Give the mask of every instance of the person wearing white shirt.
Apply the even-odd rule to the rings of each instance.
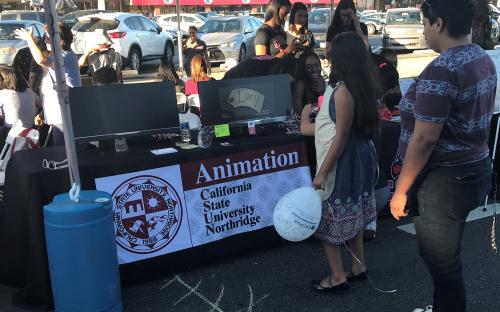
[[[34,59],[38,64],[47,69],[47,73],[42,82],[43,109],[46,123],[53,126],[53,140],[55,145],[60,145],[64,144],[64,140],[62,122],[62,118],[56,90],[54,89],[55,81],[54,61],[51,43],[47,35],[46,42],[48,53],[43,53],[33,39],[31,30],[18,29],[15,32],[18,38],[27,42]],[[70,87],[80,87],[81,83],[78,60],[75,54],[71,49],[71,44],[73,40],[73,35],[70,29],[62,23],[58,24],[61,41],[62,51],[62,56],[64,63],[66,84]]]
[[[36,95],[28,86],[27,82],[22,75],[17,69],[7,66],[0,66],[0,115],[4,122],[4,125],[8,127],[19,126],[26,128],[30,128],[34,126],[34,119],[36,111]]]

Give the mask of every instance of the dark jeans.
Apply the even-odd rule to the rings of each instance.
[[[460,255],[462,235],[465,227],[465,220],[470,211],[483,204],[486,196],[490,192],[492,179],[490,158],[470,164],[450,167],[439,167],[430,169],[416,194],[420,216],[413,217],[416,231],[420,254],[427,266],[433,279],[434,288],[433,307],[433,312],[459,312],[466,311],[466,301],[465,288]]]

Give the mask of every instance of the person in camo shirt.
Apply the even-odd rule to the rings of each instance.
[[[478,46],[471,43],[471,29],[474,8],[472,0],[425,0],[421,7],[423,15],[424,33],[428,46],[441,55],[426,67],[416,81],[412,84],[400,103],[401,129],[399,152],[403,159],[403,167],[390,205],[393,216],[397,219],[406,215],[405,206],[417,214],[413,219],[420,253],[432,276],[434,288],[433,306],[417,309],[413,311],[463,312],[467,310],[464,280],[460,257],[462,237],[466,218],[470,211],[482,204],[491,188],[491,164],[488,147],[489,129],[496,91],[497,80],[495,67],[489,56]]]

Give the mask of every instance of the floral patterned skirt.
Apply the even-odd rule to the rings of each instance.
[[[342,154],[337,161],[336,177],[334,190],[328,200],[322,202],[322,215],[320,224],[314,236],[319,239],[333,245],[340,245],[354,238],[358,232],[364,228],[366,224],[376,219],[376,206],[374,188],[377,178],[377,157],[375,149],[371,141],[357,137],[355,134],[351,134]]]

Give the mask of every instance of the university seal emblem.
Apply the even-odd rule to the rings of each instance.
[[[115,227],[115,232],[117,243],[122,247],[130,252],[143,254],[150,253],[157,251],[168,245],[175,237],[180,227],[182,219],[182,203],[179,196],[174,188],[166,181],[160,178],[152,176],[138,176],[124,182],[116,188],[112,195],[114,203],[114,211],[113,215]]]

